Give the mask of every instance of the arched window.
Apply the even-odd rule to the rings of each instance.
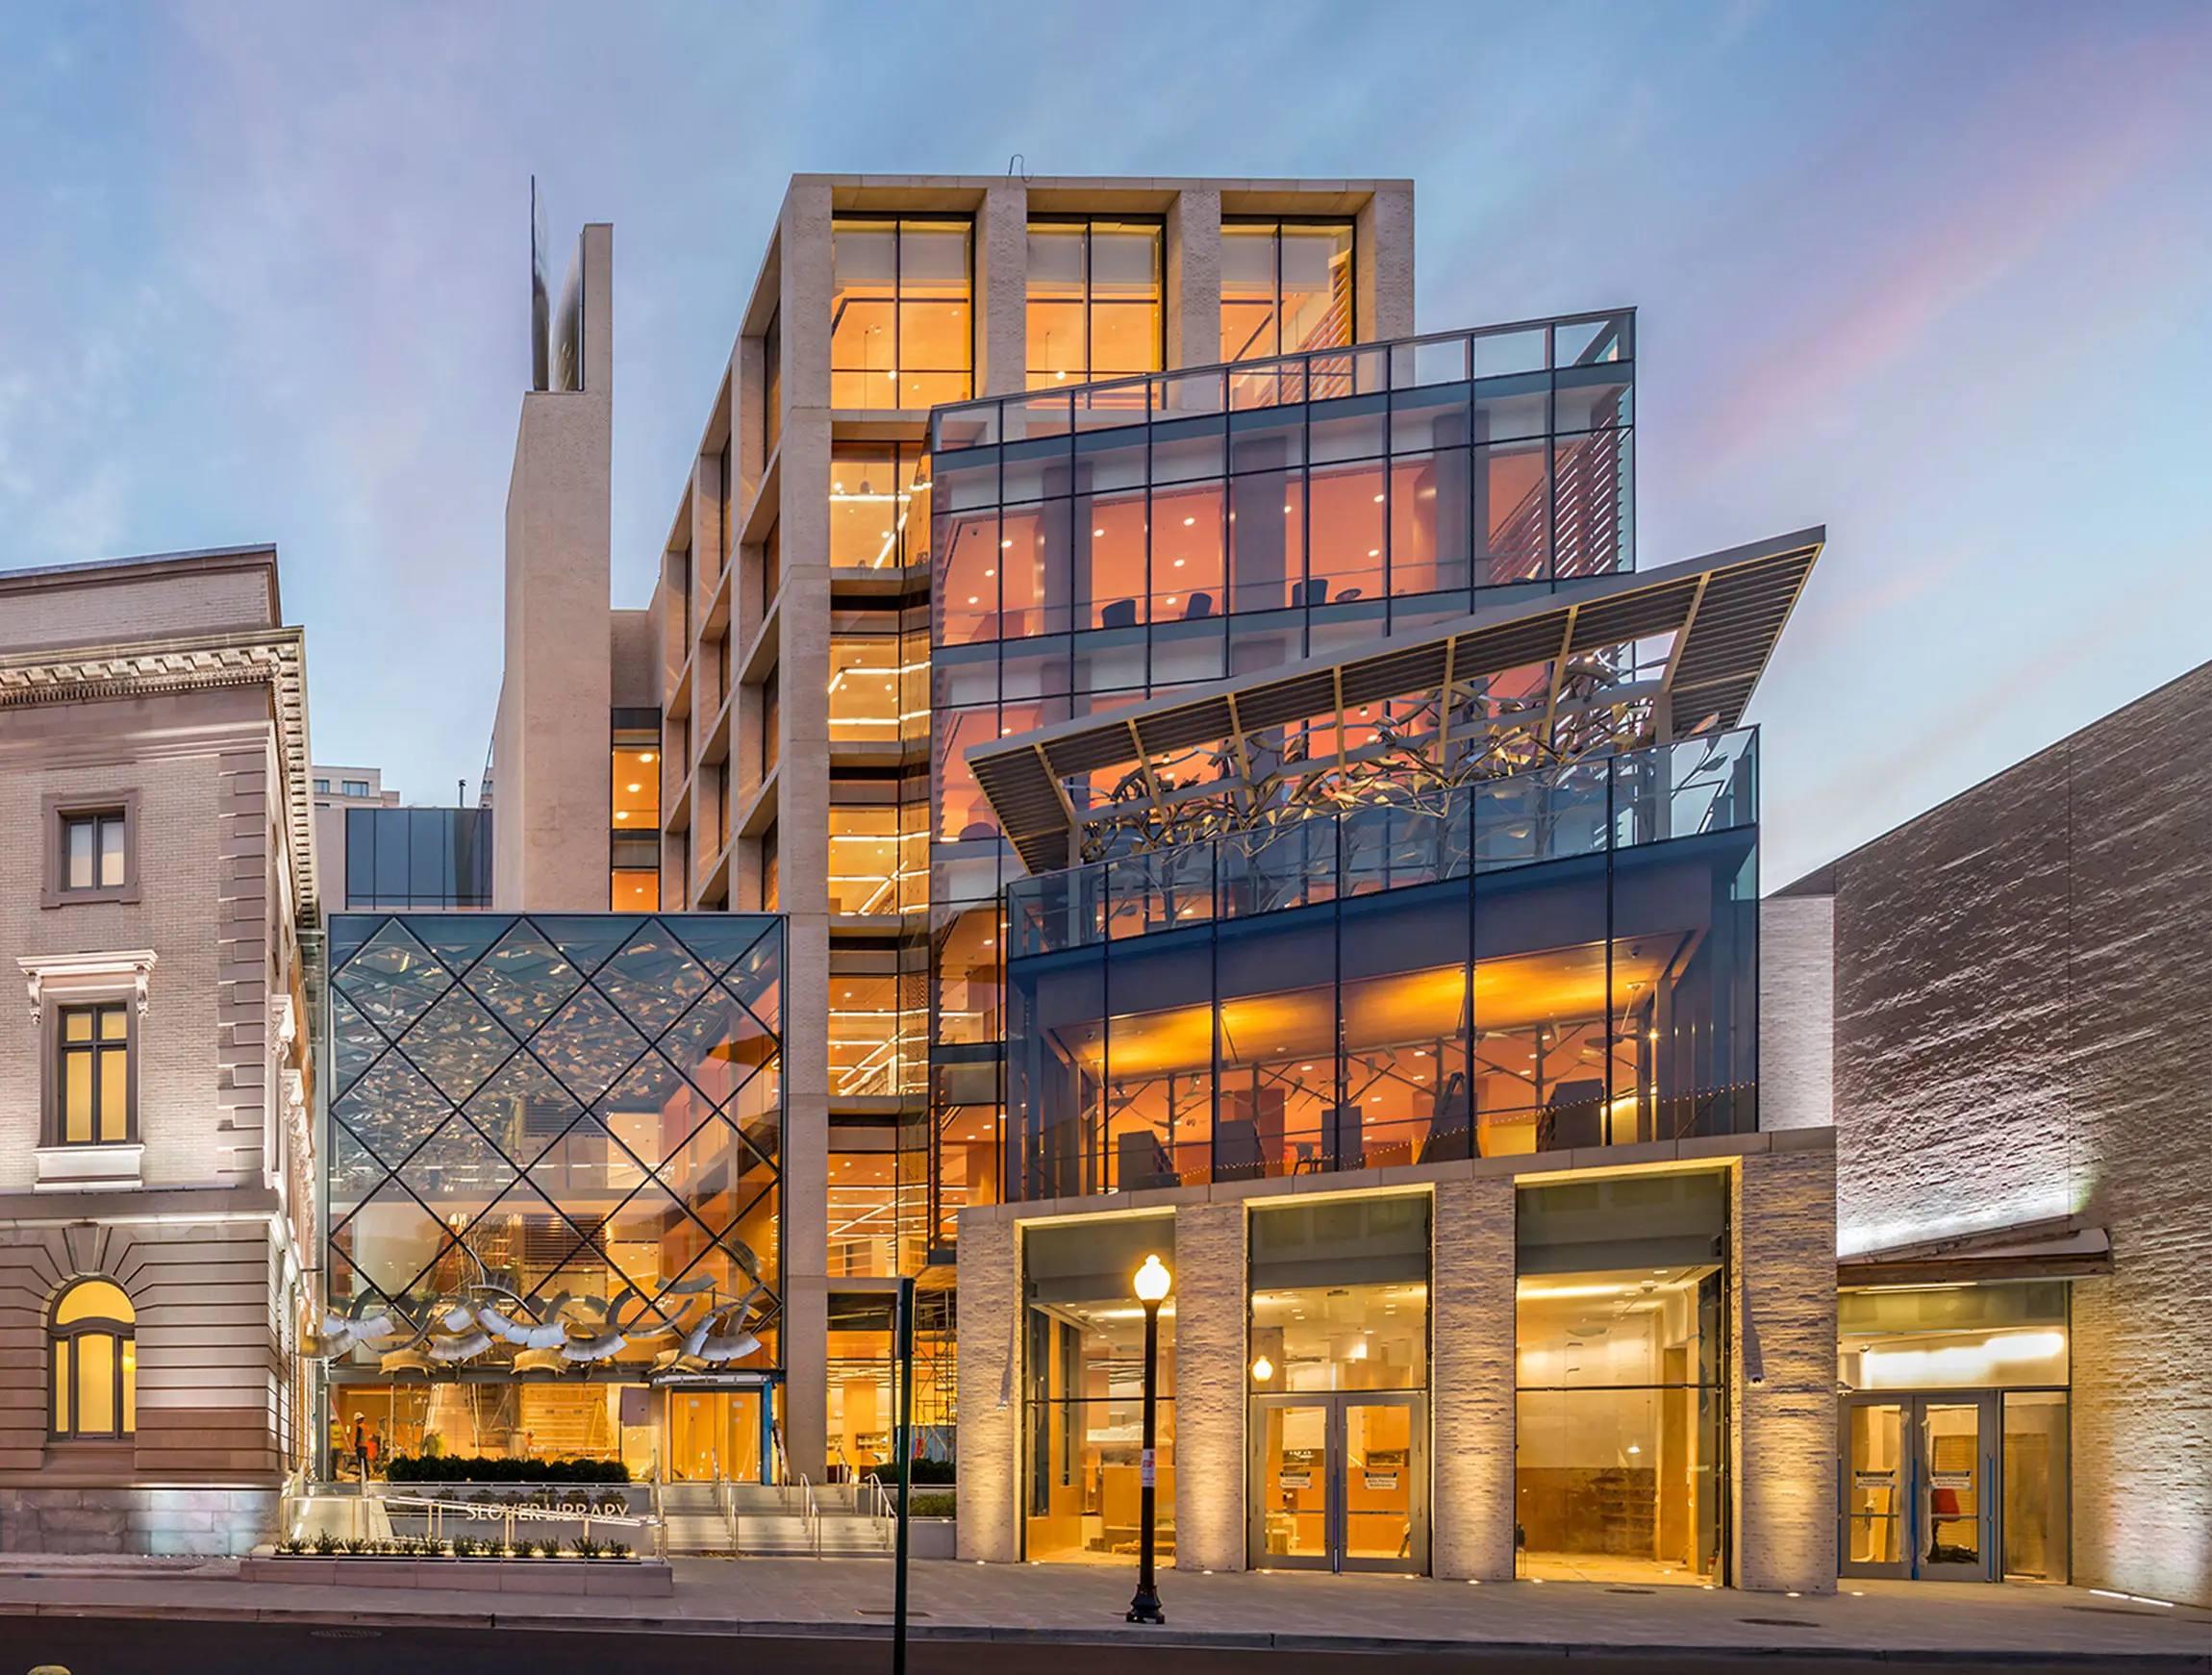
[[[54,1305],[50,1333],[53,1436],[61,1439],[127,1438],[135,1433],[136,1381],[135,1310],[120,1287],[105,1279],[84,1279],[70,1286]]]

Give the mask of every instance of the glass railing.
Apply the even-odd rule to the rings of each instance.
[[[1612,364],[1632,360],[1633,312],[1618,312],[1477,329],[1152,374],[1065,388],[940,406],[932,415],[932,452],[943,453],[1144,423],[1150,415],[1251,411]]]
[[[1014,882],[1005,891],[1012,958],[1056,953],[1221,919],[1241,919],[1353,897],[1752,825],[1756,820],[1756,728],[1746,729],[1465,784],[1423,795],[1289,818],[1184,846],[1140,853]]]

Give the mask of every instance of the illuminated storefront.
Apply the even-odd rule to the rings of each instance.
[[[769,915],[457,914],[339,915],[329,930],[325,1352],[331,1468],[358,1470],[363,1451],[624,1460],[641,1477],[760,1477],[771,1469],[780,1318],[782,920]]]

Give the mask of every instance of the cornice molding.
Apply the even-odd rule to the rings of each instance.
[[[222,688],[264,685],[269,688],[284,768],[289,857],[301,925],[319,926],[319,895],[315,865],[310,748],[307,725],[304,633],[295,626],[272,629],[179,636],[89,647],[20,651],[0,655],[0,709],[47,704],[120,699]]]

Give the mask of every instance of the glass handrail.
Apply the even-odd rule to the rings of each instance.
[[[1363,895],[1756,824],[1755,726],[1331,812],[1293,814],[1191,844],[1130,854],[1070,869],[1013,881],[1005,889],[1011,958],[1057,953],[1222,919],[1245,918]]]

